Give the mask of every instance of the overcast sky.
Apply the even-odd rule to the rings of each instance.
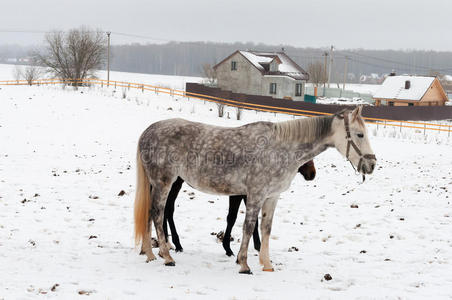
[[[0,44],[36,44],[42,41],[42,33],[6,33],[1,31],[14,30],[23,30],[46,31],[54,29],[67,29],[84,25],[108,31],[148,36],[165,40],[233,42],[237,41],[273,44],[285,44],[303,47],[327,47],[332,44],[340,49],[355,48],[378,49],[405,49],[452,50],[452,22],[450,18],[452,14],[452,0],[312,0],[308,1],[292,0],[267,1],[261,0],[165,0],[161,1],[129,0],[125,1],[99,0],[14,0],[1,2],[0,13]],[[112,43],[154,42],[150,39],[128,38],[112,34]]]

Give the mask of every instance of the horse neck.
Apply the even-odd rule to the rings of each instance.
[[[275,134],[279,140],[287,144],[293,144],[295,148],[302,144],[309,144],[318,146],[322,146],[323,144],[327,144],[327,138],[331,132],[331,127],[333,118],[330,116],[323,116],[321,117],[316,117],[306,118],[276,123],[275,126]]]

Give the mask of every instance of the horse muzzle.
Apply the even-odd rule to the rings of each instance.
[[[372,174],[375,168],[376,164],[376,159],[374,155],[370,155],[369,154],[367,158],[366,155],[360,160],[360,165],[357,170],[363,174]]]
[[[315,176],[316,176],[316,172],[314,171],[310,172],[306,173],[308,174],[303,174],[303,176],[306,181],[310,181],[314,180]]]

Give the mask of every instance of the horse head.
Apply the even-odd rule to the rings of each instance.
[[[344,110],[335,114],[332,126],[332,142],[338,151],[348,159],[356,170],[363,175],[367,174],[371,174],[374,170],[376,163],[376,158],[372,150],[368,139],[368,135],[365,123],[361,115],[362,110],[362,106],[359,106],[353,110]]]

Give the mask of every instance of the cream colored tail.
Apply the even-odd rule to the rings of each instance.
[[[146,234],[148,234],[148,228],[149,210],[151,206],[150,191],[150,183],[148,179],[147,175],[144,169],[139,149],[137,151],[137,179],[136,194],[134,208],[135,234],[135,242],[137,245],[144,240]],[[149,235],[151,229],[149,227]]]

